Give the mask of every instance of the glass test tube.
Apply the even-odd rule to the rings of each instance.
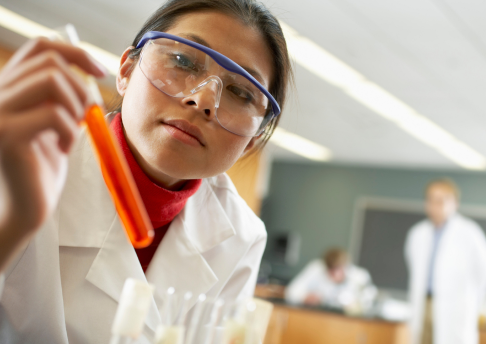
[[[183,312],[187,312],[189,306],[189,302],[192,297],[192,293],[185,293],[181,314],[179,316],[179,320],[177,323],[175,320],[177,313],[174,308],[175,308],[174,300],[175,298],[175,289],[171,287],[168,290],[166,294],[163,307],[161,313],[162,324],[157,329],[154,344],[184,344],[184,332],[185,328],[181,322],[181,317],[185,317]]]
[[[205,294],[200,294],[194,307],[193,313],[190,322],[188,326],[187,332],[184,344],[197,344],[197,335],[199,331],[200,333],[198,326],[204,310],[207,303],[207,298]]]
[[[220,320],[221,314],[222,309],[224,305],[224,301],[220,299],[219,299],[217,300],[216,300],[212,308],[210,315],[209,321],[204,338],[205,339],[201,338],[202,339],[201,343],[206,344],[213,344],[215,340],[217,332],[218,319],[219,320]]]
[[[147,247],[153,241],[153,229],[127,163],[120,149],[117,145],[107,125],[102,108],[99,105],[95,104],[88,108],[85,119],[101,168],[104,179],[115,203],[115,206],[129,238],[132,244],[136,248],[140,248]]]
[[[132,175],[125,158],[120,148],[109,129],[105,119],[104,112],[102,107],[103,101],[100,94],[94,77],[84,74],[83,76],[88,84],[90,96],[90,105],[86,111],[85,122],[89,132],[95,153],[99,162],[105,182],[114,201],[116,209],[132,244],[136,248],[143,248],[149,246],[153,239],[154,233],[151,223]],[[67,24],[60,33],[61,38],[67,39],[74,45],[78,44],[79,38],[73,25]]]
[[[224,327],[223,344],[257,344],[255,329],[256,325],[255,321],[256,319],[255,315],[256,307],[255,303],[251,300],[240,300],[234,302],[226,320],[225,319]]]
[[[146,316],[149,310],[154,288],[154,286],[142,281],[128,278],[125,283],[120,298],[119,303],[111,330],[112,336],[109,344],[127,344],[134,343],[138,338],[142,332]]]

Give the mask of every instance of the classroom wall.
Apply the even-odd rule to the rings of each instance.
[[[367,196],[422,200],[424,187],[432,179],[445,176],[454,179],[462,190],[462,203],[482,205],[486,205],[486,172],[479,172],[436,170],[421,170],[361,167],[324,164],[301,164],[282,162],[275,162],[272,167],[269,192],[268,196],[263,202],[261,217],[266,225],[269,236],[269,243],[263,259],[270,261],[270,250],[272,250],[272,239],[279,233],[290,230],[299,232],[302,240],[300,260],[296,266],[290,267],[272,264],[272,276],[286,280],[294,276],[312,259],[319,257],[324,249],[334,245],[349,248],[355,202],[360,196]]]

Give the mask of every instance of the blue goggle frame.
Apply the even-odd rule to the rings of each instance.
[[[147,41],[162,38],[167,38],[187,45],[197,49],[207,54],[217,63],[222,67],[229,71],[240,75],[246,78],[251,82],[270,100],[274,117],[278,116],[281,112],[280,106],[271,94],[250,74],[243,68],[227,57],[218,52],[196,42],[163,32],[155,31],[150,31],[145,33],[139,42],[136,47],[138,49],[143,47]]]

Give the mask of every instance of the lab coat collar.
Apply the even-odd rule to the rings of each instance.
[[[436,227],[434,223],[429,219],[427,219],[427,221],[429,228],[433,233],[438,230],[440,231],[444,231],[445,233],[445,230],[452,227],[452,229],[455,225],[462,217],[458,212],[453,212],[440,227]]]
[[[155,293],[155,298],[159,307],[163,302],[165,293],[169,287],[173,287],[179,292],[191,291],[194,296],[208,292],[210,288],[218,282],[218,278],[204,258],[203,253],[218,245],[236,234],[235,230],[207,179],[203,181],[202,185],[195,195],[190,198],[182,212],[175,218],[154,256],[146,274],[149,281],[157,286]],[[191,299],[191,307],[196,301],[196,296]]]
[[[211,249],[236,234],[236,232],[221,203],[214,191],[211,182],[215,183],[216,177],[209,179],[203,179],[200,189],[188,201],[185,207],[179,215],[182,221],[188,237],[199,252],[203,253]]]

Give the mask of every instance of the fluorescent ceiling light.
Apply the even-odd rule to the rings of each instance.
[[[434,149],[463,168],[474,170],[486,170],[486,158],[482,155],[412,108],[379,86],[369,81],[361,74],[341,61],[307,38],[299,35],[293,28],[280,21],[285,36],[290,54],[300,65],[332,85],[342,90],[351,97],[366,107],[385,118],[395,123],[401,128],[417,139]]]
[[[30,20],[15,13],[1,6],[0,7],[0,25],[27,38],[32,38],[40,36],[50,37],[55,31]]]
[[[292,152],[312,160],[319,161],[329,161],[332,155],[330,150],[323,146],[280,128],[277,127],[274,132],[270,140],[273,143]]]
[[[30,39],[41,36],[49,37],[53,37],[57,35],[56,31],[39,24],[31,20],[17,14],[1,6],[0,7],[0,25],[18,34]],[[111,74],[116,75],[118,71],[120,58],[118,56],[106,51],[86,42],[80,42],[79,46],[88,52],[97,60],[105,66]]]
[[[110,73],[115,76],[117,75],[119,69],[120,57],[107,51],[100,48],[89,43],[81,41],[78,46],[80,47],[88,52],[98,61],[105,66]]]

